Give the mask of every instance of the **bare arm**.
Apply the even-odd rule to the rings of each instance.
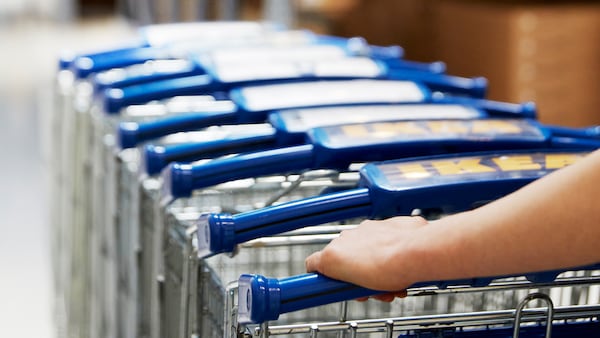
[[[333,278],[347,281],[370,288],[390,291],[401,290],[418,281],[442,280],[489,276],[564,268],[600,262],[600,151],[596,151],[578,162],[534,182],[514,193],[475,210],[450,216],[429,223],[418,217],[397,217],[382,221],[366,221],[357,228],[345,232],[321,251],[309,256],[306,261],[307,270],[320,272]]]

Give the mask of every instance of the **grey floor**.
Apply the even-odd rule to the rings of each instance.
[[[47,189],[48,140],[50,133],[45,122],[51,108],[52,80],[59,50],[91,50],[121,42],[131,35],[132,30],[126,23],[113,18],[99,19],[69,24],[60,24],[29,18],[21,18],[8,21],[0,21],[0,185],[1,189],[0,200],[0,337],[28,337],[45,338],[54,336],[52,301],[52,276],[50,256],[49,203]]]

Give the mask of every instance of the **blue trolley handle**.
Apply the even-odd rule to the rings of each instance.
[[[99,93],[111,88],[121,88],[156,81],[161,81],[166,80],[206,74],[206,71],[197,64],[191,61],[181,60],[181,61],[186,62],[186,66],[178,70],[171,70],[167,72],[156,72],[139,74],[135,76],[131,76],[114,82],[107,81],[101,76],[95,75],[95,92]]]
[[[192,113],[174,116],[156,121],[139,123],[135,122],[124,122],[119,124],[117,133],[119,140],[119,144],[122,149],[133,148],[139,144],[150,140],[178,132],[192,131],[216,125],[234,123],[237,118],[237,112],[202,112],[200,113]]]
[[[553,136],[583,139],[596,139],[596,140],[600,139],[600,126],[593,126],[585,128],[573,128],[558,126],[546,126],[547,129],[551,131]]]
[[[373,210],[368,188],[361,188],[286,203],[282,206],[278,205],[234,215],[224,214],[203,214],[197,222],[198,232],[198,257],[205,257],[224,252],[233,252],[234,247],[238,244],[254,239],[293,230],[302,227],[316,225],[338,220],[370,215]]]
[[[309,169],[314,167],[313,145],[301,145],[300,146],[281,148],[263,151],[255,153],[240,154],[229,158],[225,158],[198,165],[173,163],[167,168],[169,172],[165,180],[169,179],[168,186],[170,190],[165,190],[173,198],[189,197],[194,190],[205,188],[233,180],[263,176],[268,175]]]
[[[119,88],[108,89],[104,92],[103,103],[104,111],[110,114],[116,114],[123,108],[130,105],[141,104],[156,100],[177,96],[186,95],[194,95],[221,90],[208,75],[197,75],[180,78],[169,79]]]
[[[445,96],[438,97],[434,96],[432,100],[436,103],[464,104],[470,106],[483,110],[492,116],[497,117],[505,117],[526,118],[537,119],[537,107],[535,103],[530,101],[519,103],[513,103],[475,98],[467,97]]]
[[[423,83],[430,89],[433,91],[439,91],[457,95],[463,95],[478,98],[484,98],[486,95],[488,83],[487,79],[483,77],[468,78],[434,73],[422,71],[417,71],[404,69],[398,70],[391,69],[386,74],[385,78],[393,80],[411,80]]]
[[[382,62],[388,67],[389,70],[411,70],[428,72],[436,74],[444,74],[446,71],[446,65],[443,61],[439,61],[428,63],[399,59],[383,60]]]
[[[173,145],[167,148],[161,146],[147,145],[144,150],[144,154],[146,167],[145,170],[148,175],[158,175],[169,163],[176,162],[188,162],[203,159],[213,158],[228,154],[248,152],[273,148],[276,146],[276,139],[274,129],[270,132],[257,134],[250,136],[243,135],[228,137],[219,140],[200,142],[195,142]]]
[[[100,53],[76,57],[71,66],[76,77],[81,79],[85,78],[94,73],[107,70],[114,68],[120,68],[144,62],[149,60],[168,57],[168,53],[164,49],[148,47],[134,47],[130,48],[126,48]]]
[[[337,302],[372,296],[388,292],[364,288],[353,284],[332,279],[316,273],[309,273],[280,279],[266,277],[259,275],[244,274],[239,278],[238,301],[238,322],[243,324],[254,323],[260,323],[271,320],[277,320],[280,314],[296,311]],[[493,280],[500,278],[523,276],[523,274],[491,277],[483,277],[444,281],[430,281],[415,283],[410,288],[433,286],[440,288],[451,286],[467,285],[476,287],[489,285]],[[527,280],[534,283],[546,283],[554,281],[560,273],[569,270],[597,270],[600,264],[593,264],[581,267],[524,274]]]

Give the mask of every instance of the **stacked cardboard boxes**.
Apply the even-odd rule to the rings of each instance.
[[[446,62],[451,73],[467,76],[486,76],[490,81],[490,98],[516,102],[533,100],[539,105],[540,120],[546,123],[576,126],[600,124],[600,2],[561,1],[459,0],[353,0],[341,11],[332,16],[331,11],[323,11],[329,19],[328,27],[332,33],[350,36],[359,34],[374,43],[387,44],[400,44],[405,48],[407,57],[424,61],[441,60]]]

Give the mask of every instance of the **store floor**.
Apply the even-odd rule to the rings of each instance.
[[[96,49],[123,41],[131,35],[132,29],[123,21],[112,18],[104,18],[69,24],[60,24],[29,18],[16,18],[0,23],[0,242],[0,337],[26,337],[47,338],[54,337],[51,263],[50,256],[49,203],[47,191],[48,170],[46,165],[50,153],[48,147],[49,131],[45,122],[51,108],[52,80],[59,51],[66,49],[81,50]]]

